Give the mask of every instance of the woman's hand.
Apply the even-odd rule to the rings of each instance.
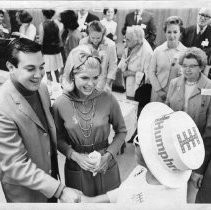
[[[105,173],[107,170],[110,162],[112,158],[112,155],[108,152],[107,152],[102,156],[101,157],[101,161],[97,169],[95,170],[94,171],[94,172],[98,172]]]
[[[83,169],[87,171],[93,171],[95,168],[95,161],[91,160],[88,156],[88,154],[82,154],[77,152],[73,152],[71,156],[71,159],[78,163],[79,166]]]
[[[94,203],[93,197],[90,197],[83,195],[81,197],[81,203]]]
[[[203,177],[203,175],[193,172],[192,173],[190,179],[196,189],[200,188],[202,183]]]

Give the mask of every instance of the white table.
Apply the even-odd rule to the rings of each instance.
[[[126,99],[126,97],[125,93],[112,92],[112,93],[116,98],[118,101],[120,105],[121,110],[124,118],[127,130],[127,135],[125,141],[128,142],[132,136],[136,129],[137,125],[137,116],[138,102]],[[114,134],[113,128],[109,137],[109,142],[111,142],[113,138]]]

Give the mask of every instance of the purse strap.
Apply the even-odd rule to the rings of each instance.
[[[145,84],[145,72],[144,74],[141,81],[139,85],[139,87]]]

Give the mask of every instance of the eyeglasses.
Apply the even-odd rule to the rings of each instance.
[[[188,65],[190,66],[184,65],[182,65],[182,68],[185,69],[190,68],[188,69],[193,69],[198,66],[200,65],[194,64],[192,65]]]
[[[201,13],[199,13],[199,16],[204,17],[206,19],[210,19],[211,17],[211,16]]]

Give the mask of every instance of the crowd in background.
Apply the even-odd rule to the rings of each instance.
[[[94,82],[98,91],[105,90],[106,94],[99,96],[97,92],[87,101],[83,105],[79,105],[82,99],[73,94],[68,94],[54,103],[54,115],[59,136],[58,148],[67,158],[65,169],[66,185],[81,190],[86,195],[93,196],[101,194],[120,185],[119,172],[115,161],[110,161],[117,153],[124,141],[126,130],[119,107],[113,97],[109,94],[114,88],[118,91],[125,90],[127,99],[139,101],[138,116],[146,103],[150,102],[160,102],[165,103],[175,111],[184,111],[189,114],[196,124],[204,141],[205,147],[205,160],[202,166],[197,170],[193,171],[188,186],[188,197],[192,192],[192,186],[199,190],[196,199],[197,203],[211,202],[210,160],[211,120],[211,83],[210,79],[211,49],[211,10],[204,8],[199,9],[195,24],[184,28],[183,20],[178,16],[170,16],[162,23],[163,29],[156,27],[153,14],[141,9],[137,9],[126,15],[124,25],[121,31],[124,38],[120,50],[117,35],[117,23],[114,16],[119,12],[114,8],[104,8],[103,17],[100,21],[99,17],[84,9],[78,11],[66,10],[56,14],[54,10],[42,10],[43,20],[37,29],[32,23],[33,17],[27,10],[20,10],[13,13],[7,11],[10,17],[10,25],[6,25],[4,18],[6,11],[0,10],[0,34],[1,40],[19,37],[34,41],[40,44],[44,60],[44,66],[48,86],[53,82],[52,72],[56,80],[67,91],[71,92],[66,85],[78,81],[76,87],[80,90],[80,79],[76,75],[81,66],[85,65],[87,69],[97,69],[95,73],[91,78]],[[89,130],[94,130],[92,134],[98,144],[104,158],[99,171],[104,173],[100,181],[93,178],[92,173],[88,174],[87,170],[91,170],[91,164],[80,154],[88,148],[82,148],[83,143],[80,139],[81,131],[78,132],[66,117],[75,110],[82,119],[81,130],[88,133],[82,133],[85,138],[90,137]],[[92,114],[95,110],[95,103],[99,100],[112,104],[103,108],[98,104],[96,110],[100,110],[101,115],[97,116],[99,127],[93,128],[91,122],[88,127],[87,121],[92,120]],[[70,171],[76,168],[83,168],[83,184],[79,187],[80,180],[76,178],[71,181],[67,181],[75,175]],[[109,147],[107,140],[110,123],[115,127],[115,140]],[[163,30],[166,40],[160,45],[156,45],[156,35],[159,30]],[[109,123],[103,124],[103,114],[110,113]],[[74,110],[62,109],[68,107],[67,96],[73,104]],[[108,166],[112,168],[113,174],[107,175]],[[84,52],[78,56],[77,51],[82,46]],[[70,139],[74,146],[67,151]],[[104,188],[100,188],[98,182],[104,182]],[[144,93],[138,92],[148,85]],[[94,81],[100,71],[98,82]],[[90,51],[94,60],[90,62]],[[143,93],[147,101],[143,104]],[[84,46],[89,46],[89,50],[86,51]],[[137,130],[132,139],[136,136]]]

